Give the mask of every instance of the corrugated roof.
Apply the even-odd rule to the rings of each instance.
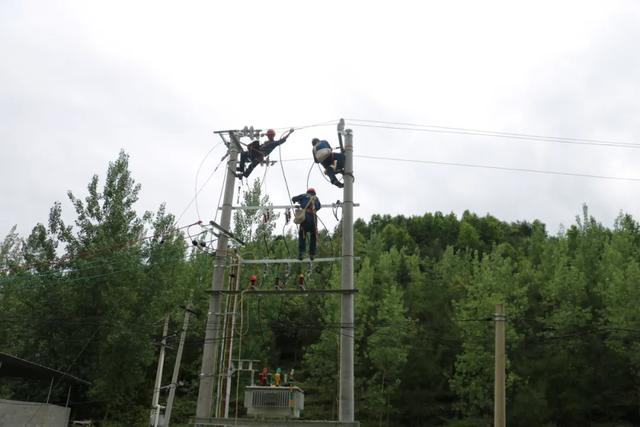
[[[40,379],[49,380],[55,378],[70,383],[83,384],[90,385],[90,382],[81,379],[67,373],[16,357],[6,353],[0,352],[0,377],[12,377],[32,379]]]

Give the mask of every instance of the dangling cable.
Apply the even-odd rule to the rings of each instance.
[[[308,173],[307,175],[306,188],[309,188],[309,183],[311,171],[313,170],[314,163],[312,163]]]
[[[282,173],[283,178],[289,199],[289,203],[291,203],[291,195],[286,176],[283,165],[281,151],[281,145],[278,146],[279,161]]]
[[[288,221],[286,221],[282,228],[282,239],[284,242],[288,257],[291,258],[291,253],[288,244],[287,238],[285,232],[286,226],[287,228]]]
[[[281,149],[281,144],[278,148],[279,156],[279,161],[282,173],[283,178],[287,192],[288,196],[288,204],[290,204],[293,210],[294,205],[291,199],[292,199],[285,172],[282,160]],[[291,257],[291,253],[290,251],[285,233],[285,228],[289,221],[286,216],[290,217],[290,211],[288,211],[288,215],[285,211],[285,223],[282,230],[282,236],[288,256]]]
[[[202,188],[198,189],[198,177],[201,169],[208,156],[223,142],[220,142],[214,146],[205,156],[200,163],[196,173],[195,178],[194,189],[195,193],[194,197],[197,216],[200,219],[199,209],[197,199],[197,197]],[[207,180],[207,183],[210,178],[218,169],[218,168],[223,161],[226,156],[223,156],[220,161],[212,173]]]
[[[223,163],[224,159],[223,157],[214,169],[205,182],[196,193],[194,197],[195,205],[197,216],[200,219],[199,207],[197,198],[199,194],[204,188],[209,181],[215,174],[217,171],[219,167],[222,163]],[[221,189],[221,193],[222,195],[222,191]],[[226,174],[225,177],[226,179]]]
[[[202,160],[197,170],[195,178],[195,192],[194,196],[187,205],[178,217],[174,223],[174,228],[187,211],[191,205],[195,202],[196,204],[196,211],[198,211],[197,198],[198,194],[201,192],[211,179],[217,170],[222,160],[220,162],[213,171],[207,178],[204,184],[198,189],[197,187],[197,183],[200,170],[208,156],[222,143],[220,142],[213,147],[205,156]],[[198,215],[199,218],[199,212]]]
[[[224,176],[218,202],[215,214],[214,215],[214,221],[217,221],[217,217],[219,210],[221,202],[221,201],[224,191],[225,183],[226,185],[227,174],[224,174]],[[198,219],[200,219],[199,216]]]
[[[336,206],[332,208],[333,213],[336,220],[337,221],[339,222],[340,220],[337,213],[339,209],[342,209],[342,202],[339,200],[337,200],[335,204]]]
[[[269,163],[265,164],[265,169],[261,183],[260,194],[262,195],[266,195],[267,192],[266,187],[266,179],[269,167]]]
[[[336,252],[334,246],[333,241],[330,236],[330,233],[328,229],[322,220],[316,215],[316,216],[324,228],[327,232],[327,239],[329,240],[331,249],[331,253],[334,258]]]
[[[327,178],[326,173],[320,168],[320,164],[318,164],[318,169],[320,172],[320,173],[324,180],[332,184],[329,178]]]

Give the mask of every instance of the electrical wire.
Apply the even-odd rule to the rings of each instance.
[[[306,188],[309,188],[309,183],[311,171],[313,170],[314,163],[312,163],[307,175],[306,184]]]
[[[223,157],[218,164],[214,169],[209,175],[206,180],[203,184],[196,192],[193,199],[195,203],[196,213],[198,218],[200,218],[200,215],[198,201],[198,196],[200,192],[201,192],[211,179],[216,173],[219,167],[224,161],[224,157]],[[197,177],[195,187],[197,188]]]
[[[280,166],[284,183],[287,191],[288,197],[288,203],[291,207],[291,211],[295,210],[294,209],[294,205],[292,199],[291,193],[288,184],[288,182],[282,161],[281,145],[278,146],[279,162]],[[287,253],[290,258],[291,254],[285,233],[285,230],[287,223],[285,219],[285,224],[283,225],[282,232],[282,236],[285,246]]]
[[[483,130],[458,127],[452,127],[396,122],[390,122],[374,120],[356,119],[345,119],[354,122],[363,122],[361,123],[352,123],[351,126],[363,127],[420,132],[441,133],[480,136],[484,136],[504,138],[519,140],[524,140],[570,144],[600,146],[606,146],[622,148],[640,148],[640,143],[596,139],[580,138],[560,137],[531,134]]]
[[[287,192],[288,196],[288,200],[291,205],[292,207],[293,205],[290,198],[292,198],[285,172],[284,167],[282,162],[281,147],[282,146],[278,146],[279,156],[279,162],[281,169],[283,178]]]
[[[599,179],[636,182],[640,182],[640,178],[616,177],[612,176],[589,174],[576,173],[522,168],[504,167],[498,166],[456,162],[446,162],[425,160],[384,157],[365,155],[356,155],[353,157],[367,159],[388,161],[403,162],[427,164],[449,166],[464,167],[496,170],[520,172],[540,174],[551,175],[570,176],[575,177]]]
[[[101,326],[98,326],[87,342],[85,344],[80,351],[76,356],[71,363],[63,372],[68,372],[73,366],[85,350],[89,344],[97,334]],[[39,405],[34,412],[25,425],[29,425],[33,419],[37,414],[45,405]],[[56,381],[51,387],[51,391],[61,382],[64,376],[60,376]]]
[[[639,182],[640,178],[628,177],[618,177],[602,175],[586,174],[557,171],[550,171],[533,169],[505,167],[489,165],[483,165],[470,163],[452,162],[445,162],[424,160],[399,158],[362,155],[354,155],[353,158],[358,158],[378,160],[417,163],[450,166],[476,168],[498,170],[529,173],[568,176],[587,178],[626,181]],[[309,159],[301,158],[293,158],[291,159],[283,159],[282,162],[291,162],[306,161]],[[309,174],[307,177],[307,187],[309,180]]]
[[[222,142],[220,142],[211,149],[207,153],[203,158],[196,172],[195,177],[195,195],[187,205],[177,219],[176,219],[175,223],[176,225],[194,202],[196,203],[196,211],[198,212],[197,196],[207,184],[217,170],[219,165],[213,171],[208,177],[204,184],[198,189],[197,187],[198,177],[201,169],[205,161],[208,157]]]
[[[218,207],[215,212],[214,217],[214,222],[216,222],[219,209],[221,205],[221,202],[224,191],[228,173],[227,175],[225,172],[222,184],[218,201],[217,205]]]
[[[275,130],[285,130],[293,128],[294,130],[298,130],[316,127],[321,127],[325,126],[334,125],[338,123],[340,119],[333,119],[328,121],[320,122],[315,124],[299,126],[294,126],[278,127],[272,128]]]

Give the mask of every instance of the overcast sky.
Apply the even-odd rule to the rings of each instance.
[[[310,138],[319,137],[338,145],[334,121],[343,116],[353,131],[355,155],[640,179],[640,148],[579,144],[363,127],[354,119],[421,124],[569,138],[606,140],[640,144],[640,2],[636,1],[321,1],[180,1],[47,1],[1,0],[0,5],[0,239],[15,223],[24,237],[38,221],[45,223],[54,201],[62,201],[66,219],[75,218],[65,193],[68,189],[83,198],[93,173],[104,179],[108,165],[123,148],[129,155],[134,179],[143,186],[137,210],[157,210],[161,202],[185,224],[214,217],[222,184],[222,167],[211,176],[224,151],[213,131],[252,125],[258,128],[302,127],[332,121],[331,125],[298,129],[282,147],[282,159],[303,159],[282,163],[292,194],[305,191],[310,162]],[[415,215],[437,211],[460,215],[465,209],[507,221],[544,221],[552,233],[573,223],[584,202],[597,219],[610,227],[621,210],[640,218],[639,182],[421,163],[355,158],[357,216],[368,220],[373,213]],[[265,189],[274,204],[286,204],[288,196],[278,164],[267,171]],[[335,201],[343,195],[314,168],[309,179],[323,202]],[[332,225],[332,212],[320,211],[321,218]],[[257,168],[251,178],[264,176],[264,168]],[[197,190],[211,177],[186,212]]]

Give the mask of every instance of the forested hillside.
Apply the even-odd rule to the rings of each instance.
[[[640,425],[640,310],[640,225],[629,215],[621,214],[611,230],[589,216],[585,207],[575,223],[557,234],[549,234],[540,221],[508,223],[488,215],[427,213],[416,217],[375,216],[355,223],[356,279],[356,418],[365,426],[492,426],[493,398],[493,305],[504,302],[507,312],[507,418],[510,426]],[[76,416],[101,420],[103,425],[143,425],[147,423],[164,316],[172,315],[164,383],[169,384],[184,308],[191,301],[197,314],[190,323],[173,419],[184,424],[194,414],[213,258],[210,237],[199,226],[177,229],[174,216],[162,206],[154,213],[137,213],[136,202],[141,189],[129,172],[127,155],[123,153],[109,165],[105,178],[93,177],[83,195],[68,193],[76,212],[74,224],[64,223],[61,203],[52,206],[48,224],[37,224],[27,237],[10,232],[0,246],[0,351],[64,371],[91,382],[91,386],[73,389],[71,405]],[[339,296],[246,297],[244,304],[241,357],[260,360],[269,368],[295,369],[297,382],[306,391],[305,419],[335,419],[336,413],[339,333],[345,333],[339,322]],[[234,217],[234,231],[248,243],[238,250],[244,258],[292,258],[296,251],[295,236],[281,234],[282,219],[272,212],[247,212]],[[2,378],[0,397],[44,401],[49,386],[34,387],[32,382]],[[308,288],[340,287],[339,264],[318,264],[305,283]],[[284,268],[259,266],[241,271],[243,278],[256,273],[259,286],[268,288],[285,275]],[[320,232],[318,256],[338,256],[341,247],[339,229]],[[257,181],[243,195],[246,206],[269,202]],[[65,404],[67,389],[56,383],[52,401]],[[300,267],[292,266],[286,285],[294,288],[296,277]]]

